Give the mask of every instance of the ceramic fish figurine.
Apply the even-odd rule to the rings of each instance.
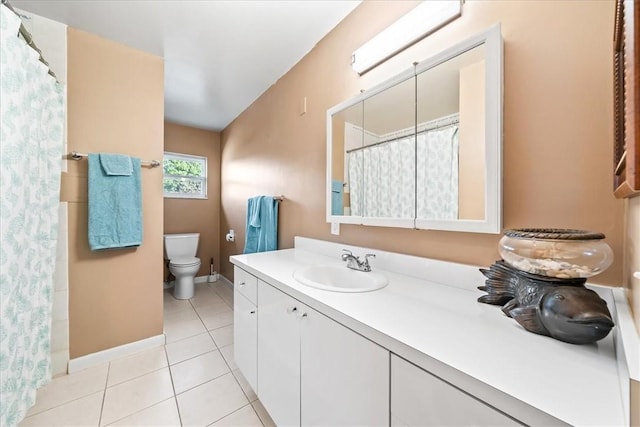
[[[594,342],[606,337],[614,325],[606,303],[597,293],[583,286],[585,279],[558,279],[526,273],[512,268],[503,261],[498,261],[488,269],[479,269],[487,278],[485,285],[477,288],[489,294],[478,298],[479,302],[497,305],[503,305],[502,310],[506,315],[514,319],[527,330],[537,334],[546,335],[565,342],[576,344],[585,344]]]

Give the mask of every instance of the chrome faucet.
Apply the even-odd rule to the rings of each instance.
[[[364,260],[362,261],[349,250],[343,249],[343,253],[341,257],[343,261],[347,262],[347,267],[354,270],[365,272],[371,272],[371,267],[368,260],[370,258],[375,258],[375,254],[366,254]]]

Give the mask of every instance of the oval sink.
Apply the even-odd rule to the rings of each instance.
[[[366,292],[380,289],[384,287],[388,284],[388,279],[381,274],[374,272],[363,272],[350,269],[344,266],[336,266],[316,265],[302,268],[294,271],[293,275],[294,279],[304,285],[320,289],[337,292]]]

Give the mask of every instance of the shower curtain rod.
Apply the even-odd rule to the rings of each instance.
[[[381,141],[361,147],[354,148],[346,151],[347,154],[369,148],[384,144],[390,142],[406,138],[412,136],[416,135],[416,136],[433,130],[445,128],[450,126],[459,124],[459,117],[450,116],[450,117],[441,118],[434,121],[433,125],[428,125],[423,124],[418,126],[419,129],[422,125],[424,128],[418,131],[414,134],[403,135]]]
[[[43,64],[47,66],[48,70],[48,74],[55,78],[57,82],[57,77],[50,67],[48,62],[44,58],[40,49],[36,45],[31,34],[28,32],[22,22],[21,23],[19,29],[19,33],[24,39],[28,46],[35,50],[39,55],[39,59]],[[1,4],[5,5],[8,9],[22,19],[22,14],[17,13],[8,0],[1,0]]]

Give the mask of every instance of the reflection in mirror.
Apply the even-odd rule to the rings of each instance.
[[[353,170],[348,179],[363,180],[363,195],[361,215],[365,217],[382,218],[413,219],[415,215],[415,82],[412,77],[364,100],[364,143],[362,148],[353,150],[347,154],[351,158],[362,159],[362,170]]]
[[[442,220],[472,219],[479,220],[484,218],[484,131],[485,103],[484,88],[485,68],[484,64],[485,48],[482,44],[421,73],[417,77],[416,89],[417,97],[417,164],[416,187],[417,219]]]
[[[489,233],[500,233],[502,221],[502,43],[499,24],[421,62],[415,67],[356,97],[327,111],[327,158],[331,163],[327,165],[327,222]]]
[[[331,185],[331,215],[352,215],[361,216],[363,177],[361,176],[357,179],[349,179],[349,169],[362,170],[362,159],[349,158],[348,153],[363,147],[363,114],[362,101],[344,109],[331,116],[331,126],[333,146],[332,154]]]

